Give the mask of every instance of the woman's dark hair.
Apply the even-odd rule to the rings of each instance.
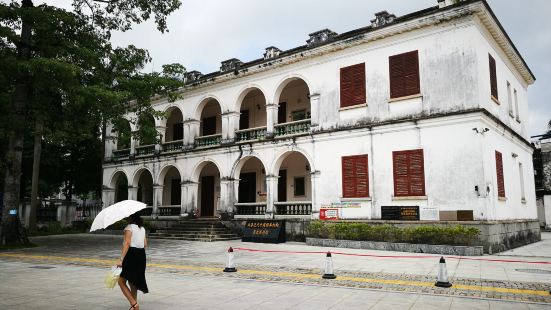
[[[139,214],[135,213],[131,215],[130,214],[129,218],[132,222],[134,224],[138,225],[140,227],[144,226],[143,225],[143,220],[140,216]]]

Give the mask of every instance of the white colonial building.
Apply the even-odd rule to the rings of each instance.
[[[387,206],[418,206],[420,220],[453,220],[457,218],[483,220],[537,219],[532,159],[533,148],[527,140],[528,109],[527,90],[535,78],[486,2],[439,0],[437,6],[400,17],[384,12],[377,13],[369,26],[340,34],[326,29],[310,34],[306,45],[284,51],[274,47],[267,48],[263,58],[244,63],[235,58],[223,62],[219,71],[212,73],[189,72],[181,100],[171,103],[161,98],[154,102],[154,109],[166,112],[167,119],[151,119],[162,138],[162,144],[152,144],[134,139],[124,146],[114,131],[107,140],[103,178],[103,201],[105,206],[126,198],[147,202],[155,216],[176,216],[196,210],[200,216],[209,217],[230,214],[236,217],[291,217],[318,218],[322,208],[336,208],[343,219],[381,219]],[[131,131],[139,130],[132,114],[128,115]]]

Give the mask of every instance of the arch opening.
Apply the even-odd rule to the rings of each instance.
[[[113,177],[112,183],[114,186],[115,192],[114,203],[129,199],[128,198],[128,180],[124,172],[120,171],[118,171]]]
[[[280,159],[280,164],[275,167],[279,177],[278,180],[278,185],[277,202],[308,201],[312,200],[311,174],[310,176],[311,166],[307,158],[300,152],[293,151],[285,154]]]
[[[201,112],[200,121],[200,136],[206,136],[218,134],[221,134],[222,130],[221,109],[219,102],[214,99],[210,99],[204,106]]]
[[[247,91],[247,93],[244,97],[239,106],[240,115],[239,120],[239,130],[243,130],[253,128],[266,127],[267,122],[266,99],[264,95],[260,89],[256,88],[252,88]]]
[[[178,141],[183,140],[183,115],[180,109],[175,106],[167,111],[169,113],[168,117],[166,121],[166,128],[164,140],[166,142]]]
[[[249,203],[266,202],[267,191],[266,178],[266,171],[262,162],[257,157],[250,157],[242,159],[243,162],[241,168],[235,173],[239,175],[239,180],[237,198],[238,203]]]
[[[150,172],[146,169],[142,169],[139,175],[137,183],[137,200],[144,203],[149,206],[153,206],[153,178]]]
[[[284,87],[283,87],[277,98],[278,106],[279,104],[277,122],[279,124],[310,119],[311,112],[310,97],[310,91],[306,82],[299,78],[292,78],[283,83]]]
[[[143,146],[156,144],[158,134],[155,127],[155,119],[151,114],[147,113],[142,113],[139,117],[137,122],[138,128],[138,136],[139,146]]]
[[[220,201],[220,172],[217,166],[212,162],[207,162],[200,169],[198,190],[197,201],[197,208],[201,217],[209,217],[216,216],[218,213]]]
[[[116,148],[117,150],[130,149],[131,145],[131,127],[129,121],[125,119],[120,119],[115,126],[117,130],[117,143]]]
[[[177,168],[173,166],[168,166],[170,167],[166,167],[166,171],[162,180],[163,187],[163,191],[161,203],[162,206],[181,206],[181,176]]]

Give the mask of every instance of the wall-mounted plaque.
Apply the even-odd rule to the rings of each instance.
[[[248,220],[245,225],[243,230],[243,234],[242,241],[245,242],[272,243],[280,243],[285,242],[285,220]]]
[[[381,206],[381,220],[409,220],[416,221],[420,220],[419,206]]]

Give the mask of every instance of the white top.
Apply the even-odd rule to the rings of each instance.
[[[131,238],[130,247],[140,248],[144,248],[145,234],[146,233],[144,227],[139,227],[138,225],[134,224],[130,224],[126,226],[124,230],[127,231],[125,230],[131,231]]]

